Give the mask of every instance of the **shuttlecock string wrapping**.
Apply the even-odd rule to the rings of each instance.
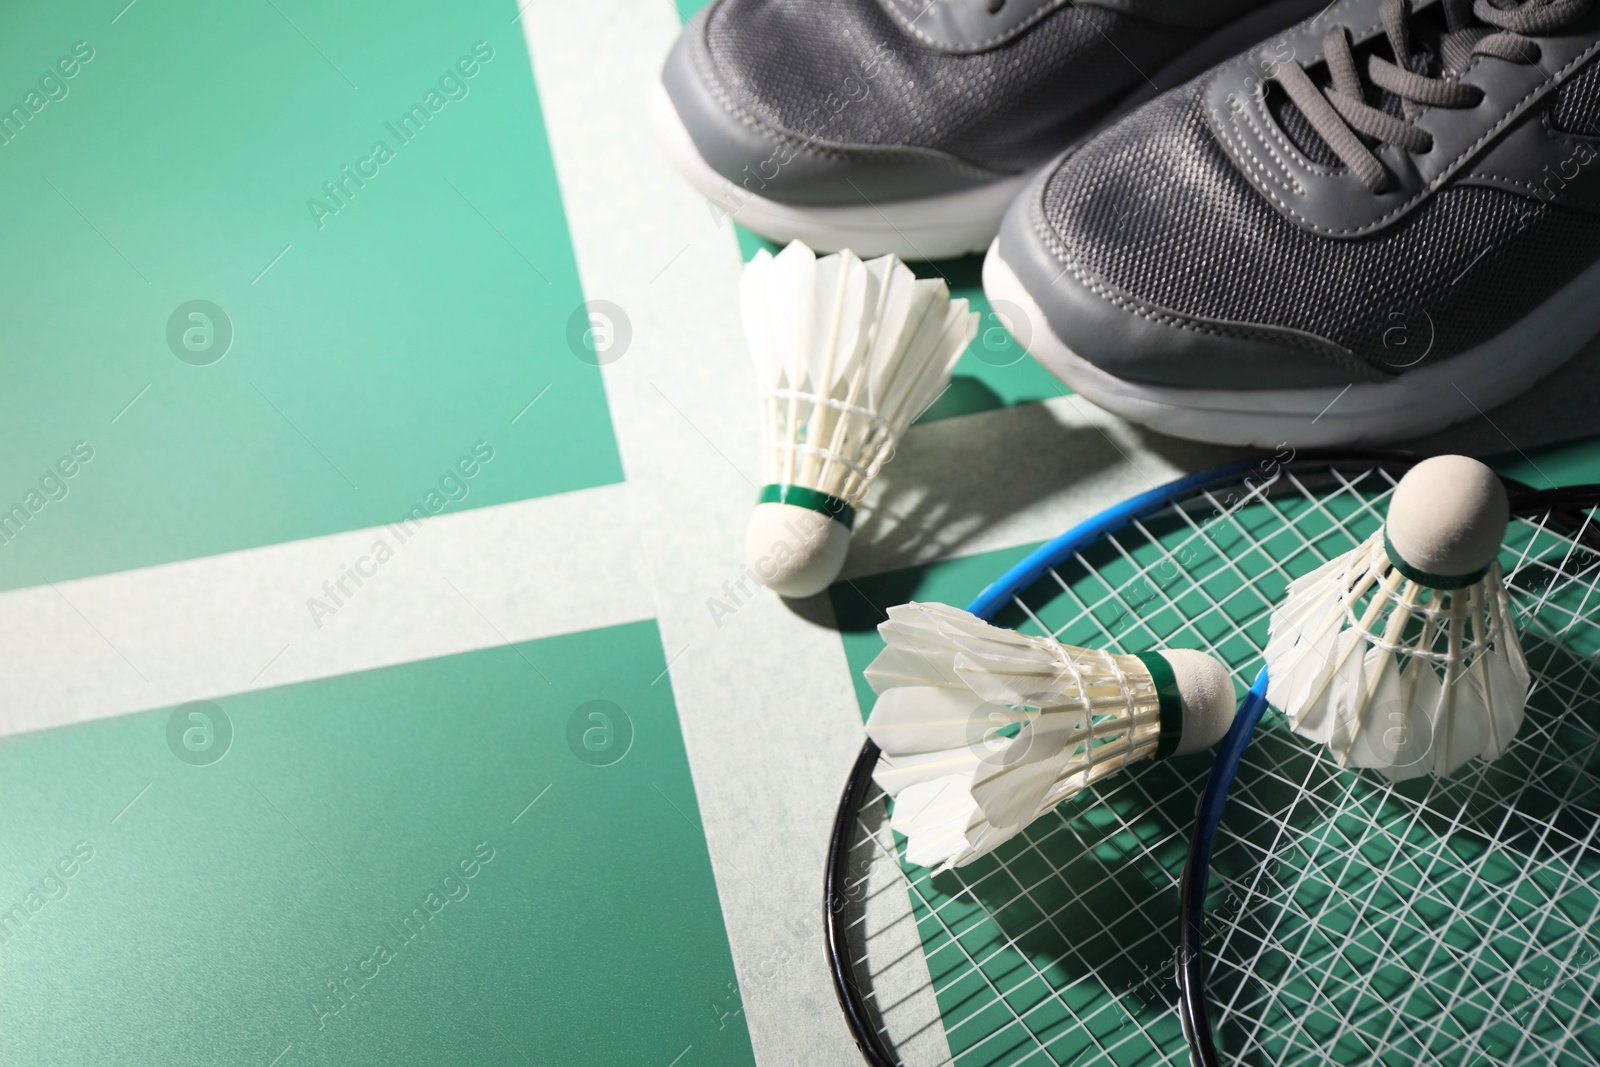
[[[1215,742],[1225,731],[1234,709],[1233,688],[1223,665],[1200,653],[1117,654],[1062,645],[1051,637],[1022,635],[946,605],[915,603],[893,607],[879,630],[887,645],[864,673],[878,696],[866,728],[881,750],[873,779],[894,798],[891,827],[907,837],[907,861],[943,870],[968,863],[1011,838],[1052,807],[1136,761],[1159,755],[1169,730],[1194,726],[1194,752]],[[1162,683],[1149,668],[1158,659]],[[1194,700],[1184,704],[1184,685]]]
[[[1402,654],[1440,664],[1479,653],[1490,647],[1500,628],[1492,618],[1482,636],[1452,653],[1451,649],[1436,650],[1453,620],[1465,619],[1470,610],[1470,601],[1450,592],[1434,590],[1413,581],[1389,567],[1389,558],[1380,544],[1368,543],[1359,547],[1347,560],[1335,560],[1334,565],[1343,564],[1339,581],[1341,612],[1326,616],[1277,667],[1279,673],[1288,678],[1307,658],[1320,654],[1320,642],[1331,631],[1342,626],[1347,631],[1331,670],[1337,671],[1350,653],[1368,647],[1392,654]],[[1407,641],[1405,625],[1414,622],[1421,637]],[[1498,561],[1486,576],[1492,583],[1501,581]],[[1294,704],[1304,704],[1320,695],[1320,690],[1292,700]],[[1391,612],[1382,630],[1378,624]]]
[[[825,446],[813,444],[812,429],[817,411],[832,410],[842,416],[852,416],[870,427],[866,443],[872,444],[874,433],[893,437],[889,421],[870,409],[857,406],[844,399],[824,398],[804,390],[777,388],[767,395],[791,403],[795,425],[807,427],[793,434],[787,431],[788,422],[779,408],[779,422],[767,448],[778,455],[776,470],[769,461],[764,478],[784,480],[784,484],[815,484],[819,490],[852,504],[859,504],[865,486],[876,472],[876,467],[864,467],[850,457],[871,449],[851,448],[853,442],[840,433]],[[835,422],[842,427],[847,420],[839,417]]]
[[[914,854],[944,862],[1004,840],[1057,802],[1158,747],[1157,695],[1137,663],[1125,664],[1117,657],[1007,632],[940,605],[908,605],[891,609],[891,620],[881,627],[889,646],[869,670],[869,679],[882,695],[870,726],[885,750],[877,781],[897,797],[896,813],[901,829],[914,831]]]
[[[1132,676],[1113,655],[1082,650],[1055,656],[1059,668],[1053,676],[1029,672],[1027,663],[1003,650],[988,650],[965,643],[955,660],[956,674],[973,692],[1018,729],[992,751],[973,775],[970,792],[978,811],[995,827],[1011,826],[1034,819],[1066,797],[1128,764],[1155,753],[1160,730],[1156,695],[1146,679]],[[1030,759],[1036,751],[1054,753],[1047,759]],[[1061,777],[1068,764],[1075,765],[1074,773]],[[992,743],[997,732],[987,735]]]
[[[1166,745],[1171,722],[1160,684],[1124,669],[1122,658],[1102,652],[1094,657],[1097,665],[1109,677],[1087,685],[1074,667],[1074,677],[1087,723],[1085,737],[1077,739],[1078,746],[1064,751],[1064,764],[1082,752],[1082,769],[1060,780],[1047,791],[1030,818],[1035,818],[1101,779],[1132,762],[1145,757],[1164,758],[1174,746]],[[1157,656],[1138,655],[1134,657],[1148,669],[1152,660],[1160,661],[1170,679],[1170,668]],[[1181,732],[1181,707],[1177,729]]]
[[[976,327],[965,300],[950,300],[944,282],[920,280],[893,255],[865,263],[848,251],[819,259],[802,245],[792,244],[776,257],[762,251],[747,267],[742,286],[746,330],[755,362],[763,416],[763,478],[768,484],[802,485],[857,506],[906,428],[937,398]]]
[[[1366,713],[1374,704],[1390,658],[1403,657],[1433,669],[1434,665],[1446,667],[1445,688],[1459,679],[1459,667],[1473,662],[1492,646],[1501,626],[1485,610],[1474,589],[1437,590],[1414,581],[1392,566],[1385,544],[1371,540],[1351,558],[1342,580],[1343,633],[1330,669],[1322,683],[1294,703],[1315,704],[1329,687],[1338,684],[1351,662],[1361,659],[1364,691],[1355,703],[1362,712],[1341,726],[1342,733],[1334,746],[1347,748],[1354,736],[1367,726]],[[1302,658],[1319,653],[1315,639],[1297,649],[1299,655],[1279,668],[1292,673]],[[1503,585],[1497,560],[1483,577]],[[1336,615],[1323,624],[1324,632],[1340,622]],[[1467,623],[1472,623],[1471,641],[1465,640]]]
[[[1475,630],[1473,640],[1462,646],[1457,656],[1448,649],[1436,651],[1435,646],[1454,622],[1467,620],[1482,612],[1482,606],[1468,588],[1444,589],[1419,582],[1395,566],[1386,546],[1377,546],[1366,564],[1366,575],[1371,578],[1370,598],[1359,618],[1356,610],[1365,594],[1358,592],[1344,598],[1346,626],[1364,636],[1371,646],[1392,653],[1400,653],[1441,664],[1461,658],[1470,658],[1490,648],[1501,631],[1501,621],[1492,612],[1483,620],[1485,627],[1481,635]],[[1493,561],[1475,584],[1503,585],[1503,573],[1498,561]],[[1378,620],[1395,607],[1403,607],[1405,611],[1394,611],[1382,632],[1375,629]],[[1386,573],[1400,576],[1388,583],[1383,579]],[[1395,630],[1395,622],[1416,624]]]
[[[1395,566],[1393,546],[1381,529],[1356,547],[1291,583],[1287,600],[1274,612],[1266,656],[1272,679],[1271,698],[1287,714],[1297,734],[1328,745],[1341,766],[1379,769],[1394,781],[1429,773],[1447,776],[1472,757],[1496,758],[1508,748],[1520,725],[1528,687],[1528,671],[1514,625],[1499,559],[1472,568],[1473,582],[1438,589]]]

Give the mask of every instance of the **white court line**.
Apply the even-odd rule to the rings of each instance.
[[[705,603],[744,576],[743,539],[753,499],[758,439],[753,377],[737,313],[739,254],[730,222],[717,223],[709,209],[670,169],[654,147],[643,102],[679,27],[672,5],[654,0],[629,0],[624,4],[556,3],[529,5],[522,17],[586,298],[616,302],[632,319],[632,347],[603,371],[613,422],[657,596],[658,619],[665,648],[684,651],[669,672],[752,1043],[760,1063],[842,1064],[859,1062],[827,975],[821,920],[822,874],[833,808],[862,740],[861,720],[840,638],[831,628],[809,623],[750,582],[734,616],[715,619]],[[759,883],[746,883],[740,871],[760,874]]]
[[[403,541],[392,526],[359,530],[0,594],[0,736],[500,645],[652,618],[655,610],[639,560],[628,488],[620,484],[432,517]],[[345,578],[346,597],[331,615],[313,615],[308,598],[333,603],[322,584],[336,581],[365,557],[362,569],[373,573],[360,587]],[[382,538],[394,555],[381,565],[372,560],[372,548]]]
[[[832,813],[863,736],[853,684],[837,632],[807,621],[750,581],[736,601],[724,588],[744,578],[743,535],[753,501],[758,439],[754,383],[737,310],[739,259],[733,230],[678,178],[654,147],[643,103],[679,27],[669,4],[629,0],[622,12],[597,4],[532,4],[522,16],[585,296],[618,303],[632,319],[633,347],[602,372],[625,470],[635,500],[665,648],[682,650],[670,673],[752,1042],[759,1063],[858,1063],[832,988],[822,939],[821,884]],[[892,503],[860,524],[847,574],[861,574],[1045,539],[1114,502],[1176,476],[1199,449],[1178,444],[1159,457],[1143,445],[1141,433],[1072,396],[1051,402],[930,424],[913,430],[872,496]],[[908,1006],[911,1018],[937,1017],[919,953],[921,1003]],[[706,603],[713,595],[738,611],[717,621]],[[739,871],[761,872],[760,886],[752,886]],[[832,613],[823,605],[813,615],[828,624]]]
[[[91,578],[0,594],[0,735],[39,729],[655,617],[674,659],[670,672],[752,1040],[761,1062],[856,1062],[825,968],[820,921],[822,860],[837,794],[862,738],[855,694],[837,633],[807,622],[749,583],[733,617],[714,620],[705,602],[745,576],[741,549],[757,452],[754,388],[737,315],[738,255],[731,228],[675,178],[650,144],[642,100],[678,27],[668,4],[629,0],[625,18],[599,4],[531,5],[523,15],[586,295],[618,302],[633,320],[633,349],[603,373],[628,483],[436,517],[318,628],[305,601],[371,549],[380,527]],[[917,427],[873,495],[888,506],[865,514],[847,572],[856,575],[1044,539],[1108,504],[1177,474],[1182,445],[1151,454],[1133,430],[1073,398]],[[758,892],[735,869],[763,873]]]
[[[843,576],[849,578],[1048,540],[1119,502],[1191,472],[1226,463],[1252,453],[1166,440],[1161,453],[1151,452],[1144,432],[1074,395],[915,426],[871,489],[858,520]]]

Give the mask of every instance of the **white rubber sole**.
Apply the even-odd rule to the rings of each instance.
[[[891,254],[914,260],[941,259],[982,252],[997,232],[1005,210],[1031,178],[1034,172],[968,190],[938,196],[845,206],[819,206],[784,203],[765,198],[731,182],[703,160],[663,86],[658,81],[651,90],[648,105],[657,140],[676,169],[717,209],[754,232],[782,244],[797,238],[818,251],[833,252],[847,247],[863,257]]]
[[[983,286],[990,301],[1009,301],[1029,320],[1028,352],[1074,391],[1114,414],[1173,436],[1212,443],[1266,448],[1376,445],[1420,437],[1484,412],[1522,393],[1573,356],[1600,332],[1600,263],[1594,265],[1517,324],[1486,343],[1443,362],[1413,370],[1388,381],[1303,389],[1215,390],[1152,385],[1119,379],[1074,353],[1051,329],[1043,311],[992,246],[983,265]]]

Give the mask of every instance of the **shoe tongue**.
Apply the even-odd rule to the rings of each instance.
[[[1412,55],[1406,58],[1405,65],[1414,73],[1429,77],[1446,77],[1461,74],[1473,61],[1472,48],[1494,30],[1481,25],[1466,26],[1450,31],[1442,19],[1415,12],[1411,17],[1409,24]]]
[[[1266,105],[1271,116],[1285,136],[1305,157],[1318,166],[1333,168],[1341,165],[1341,161],[1324,142],[1289,96],[1278,86],[1272,85],[1267,88]]]

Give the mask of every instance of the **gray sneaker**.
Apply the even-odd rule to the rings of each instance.
[[[780,243],[797,238],[825,251],[848,246],[864,257],[892,252],[916,260],[982,251],[994,235],[1006,207],[1039,166],[1113,117],[1315,11],[1323,0],[843,0],[720,0],[687,23],[651,100],[653,124],[671,161],[715,206],[751,229]]]
[[[1029,350],[1073,389],[1117,414],[1182,437],[1258,446],[1375,443],[1423,435],[1510,399],[1569,358],[1600,331],[1600,15],[1593,0],[1441,0],[1342,0],[1311,21],[1143,107],[1043,172],[1011,208],[985,264],[985,293],[1029,321]]]

